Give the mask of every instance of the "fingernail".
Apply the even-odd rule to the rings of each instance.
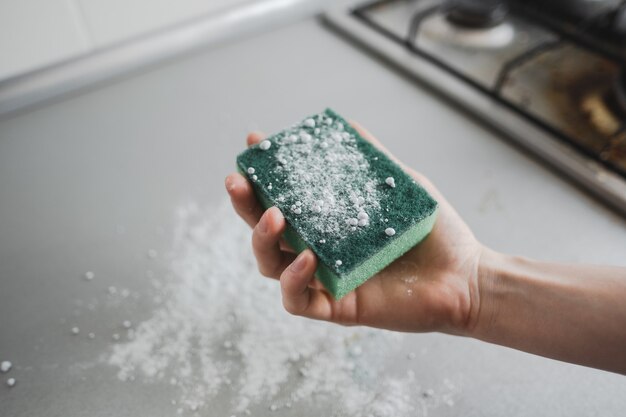
[[[304,252],[299,255],[291,265],[290,270],[294,272],[299,272],[303,270],[306,265],[306,256]]]
[[[278,207],[274,205],[273,210],[276,214],[274,214],[280,218],[278,219],[283,219],[284,217],[282,213]]]

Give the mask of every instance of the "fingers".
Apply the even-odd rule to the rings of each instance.
[[[251,146],[258,143],[264,139],[266,135],[260,132],[252,132],[250,133],[249,133],[246,140],[247,146]]]
[[[405,170],[409,175],[413,177],[416,182],[424,188],[434,197],[438,200],[444,197],[441,194],[431,181],[426,177],[422,174],[410,168],[404,167]]]
[[[253,231],[252,240],[253,251],[257,261],[259,270],[264,276],[275,278],[279,278],[280,274],[295,260],[295,254],[281,250],[280,241],[281,236],[286,226],[285,220],[282,214],[278,208],[272,207],[265,212],[256,226]]]
[[[333,301],[330,295],[325,291],[309,287],[314,281],[314,274],[317,267],[317,260],[313,252],[307,249],[301,253],[289,267],[285,269],[280,277],[281,289],[284,307],[289,313],[319,320],[330,320],[332,316],[332,305]]]
[[[353,121],[350,121],[351,126],[364,138],[371,143],[399,165],[421,185],[425,188],[432,194],[440,195],[439,191],[435,187],[427,178],[420,173],[410,168],[400,161],[374,136],[366,129],[357,122]]]
[[[353,121],[350,121],[351,126],[364,138],[385,154],[391,159],[398,164],[402,165],[402,163],[371,133],[357,122]]]
[[[378,148],[388,153],[387,149],[385,148],[379,140],[364,127],[357,122],[350,119],[349,123],[360,135]]]
[[[234,173],[226,177],[225,182],[226,189],[230,196],[232,204],[239,216],[243,218],[250,227],[254,227],[258,222],[263,213],[263,209],[257,200],[253,190],[247,179],[238,173]],[[259,142],[265,138],[265,135],[259,132],[253,132],[248,134],[246,140],[247,146],[251,146]]]
[[[232,205],[239,216],[251,227],[253,227],[257,224],[263,213],[263,209],[257,200],[251,185],[244,176],[238,173],[234,173],[226,177],[225,182],[225,186],[227,191],[230,196]]]

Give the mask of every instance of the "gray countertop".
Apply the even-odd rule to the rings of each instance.
[[[151,291],[145,270],[164,276],[169,273],[166,257],[149,258],[148,251],[167,253],[172,244],[175,212],[182,204],[217,205],[224,200],[223,177],[233,169],[235,154],[242,149],[247,131],[258,129],[271,132],[328,106],[365,125],[409,165],[429,176],[468,222],[480,240],[496,250],[548,260],[626,265],[626,222],[585,193],[421,85],[416,84],[347,42],[317,21],[309,20],[241,41],[201,52],[83,94],[0,121],[0,360],[11,360],[15,367],[1,378],[15,377],[19,382],[12,388],[0,385],[0,416],[44,416],[177,415],[177,405],[171,404],[167,384],[119,382],[114,368],[99,361],[115,341],[98,335],[114,333],[127,316],[137,323],[150,318],[153,306],[140,296],[135,303],[104,303],[109,286],[124,287],[139,295]],[[454,402],[422,411],[431,415],[510,416],[623,415],[626,405],[626,379],[621,376],[570,365],[467,339],[436,335],[407,335],[403,343],[422,352],[410,365],[423,386],[437,386],[446,378],[455,380]],[[321,400],[273,412],[264,405],[257,408],[254,415],[321,415],[333,406]],[[228,406],[219,398],[197,415],[231,415]],[[95,281],[87,283],[80,277],[88,270],[96,271]],[[80,322],[81,336],[73,338],[70,328]],[[82,336],[93,330],[98,337],[92,341]],[[89,300],[99,301],[99,308],[88,309]]]

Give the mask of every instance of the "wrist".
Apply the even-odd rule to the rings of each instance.
[[[467,264],[468,268],[460,272],[459,281],[464,285],[456,287],[459,291],[451,298],[452,302],[448,306],[446,315],[448,319],[439,331],[450,334],[467,337],[478,338],[478,334],[482,332],[492,313],[493,289],[497,280],[499,265],[503,263],[504,256],[481,245],[476,245],[472,263]]]
[[[475,282],[470,285],[471,307],[465,330],[464,335],[470,337],[484,340],[494,327],[500,311],[496,296],[497,290],[502,284],[502,280],[508,264],[510,260],[508,256],[494,251],[486,247],[482,247],[479,256],[475,278]]]

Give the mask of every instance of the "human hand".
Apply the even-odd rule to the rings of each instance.
[[[397,162],[439,202],[438,218],[431,233],[424,241],[340,300],[335,300],[314,276],[318,261],[310,249],[296,255],[281,238],[286,226],[286,222],[279,209],[274,207],[264,211],[255,197],[252,187],[244,176],[234,172],[226,178],[226,187],[235,210],[253,229],[252,244],[260,272],[265,276],[280,280],[284,308],[292,314],[348,325],[360,325],[411,332],[440,331],[455,334],[467,334],[476,324],[479,309],[478,270],[482,247],[456,212],[427,178],[402,164],[390,155]],[[353,122],[353,127],[366,139],[388,154],[382,145],[366,130]],[[248,146],[263,140],[263,134],[253,133],[247,137]]]

